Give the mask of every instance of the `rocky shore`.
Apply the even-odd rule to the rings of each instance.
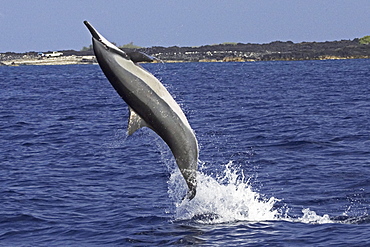
[[[153,47],[140,50],[159,58],[164,61],[206,62],[255,61],[269,61],[284,60],[288,61],[305,60],[343,59],[364,58],[370,58],[370,44],[360,44],[359,39],[347,40],[327,42],[310,42],[294,43],[289,41],[285,42],[278,41],[267,44],[253,44],[229,43],[196,47]]]
[[[272,61],[281,60],[285,61],[308,60],[345,59],[349,59],[370,58],[370,44],[361,44],[357,38],[353,40],[347,40],[324,42],[308,42],[294,43],[290,41],[285,42],[277,41],[266,44],[256,44],[228,43],[195,47],[180,47],[176,46],[168,47],[161,47],[157,46],[153,47],[135,49],[133,50],[144,52],[165,62],[234,62],[257,61]],[[90,64],[97,63],[92,50],[84,51],[65,50],[61,51],[63,55],[56,57],[49,57],[41,56],[40,53],[33,52],[23,53],[14,53],[10,52],[4,53],[0,53],[0,65],[14,66],[25,65],[55,65],[78,64]],[[122,49],[126,51],[132,51],[132,49]]]

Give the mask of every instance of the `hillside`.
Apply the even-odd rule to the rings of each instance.
[[[135,50],[144,52],[165,62],[210,62],[247,61],[302,60],[344,59],[363,58],[370,58],[370,44],[361,42],[359,38],[352,40],[331,41],[323,42],[308,42],[294,43],[290,41],[285,42],[277,41],[266,44],[257,44],[229,43],[213,45],[208,45],[196,47],[180,47],[176,46],[168,47],[164,47],[156,46],[147,48],[129,49],[125,48],[122,50],[129,51]],[[92,50],[79,51],[69,50],[64,50],[61,58],[48,58],[40,57],[37,52],[19,53],[15,53],[9,52],[0,54],[0,63],[7,65],[19,65],[32,64],[33,61],[38,64],[63,64],[63,59],[71,64],[92,63],[97,62],[90,56],[94,55]]]
[[[165,61],[171,60],[176,61],[261,61],[284,60],[308,60],[329,59],[370,58],[370,44],[360,44],[357,38],[354,40],[347,40],[327,42],[304,42],[300,43],[286,42],[282,42],[278,41],[267,44],[244,44],[240,43],[234,44],[227,44],[209,45],[197,47],[153,47],[139,50],[145,52]]]

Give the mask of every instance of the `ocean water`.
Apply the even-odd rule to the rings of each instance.
[[[200,153],[197,196],[191,201],[181,200],[186,192],[186,186],[166,144],[149,129],[142,129],[128,137],[126,133],[128,113],[127,106],[113,89],[97,65],[0,67],[0,246],[284,246],[369,246],[370,239],[370,60],[356,60],[230,63],[147,64],[143,65],[163,82],[183,109],[199,141]]]

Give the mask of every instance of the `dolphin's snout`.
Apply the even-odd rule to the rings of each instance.
[[[101,37],[100,36],[93,26],[87,21],[86,20],[83,22],[89,30],[91,34],[93,37],[94,38],[100,41],[101,41]]]

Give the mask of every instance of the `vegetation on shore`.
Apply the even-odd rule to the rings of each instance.
[[[144,48],[133,44],[133,42],[131,42],[129,43],[121,46],[117,46],[121,49],[139,49]],[[80,51],[85,52],[94,50],[93,49],[93,47],[94,46],[90,45],[87,47],[84,46]]]
[[[370,44],[370,36],[365,36],[361,38],[359,40],[360,45],[361,44]]]
[[[283,60],[311,60],[334,59],[370,58],[370,36],[365,36],[359,39],[349,40],[318,42],[308,42],[294,43],[291,41],[281,42],[283,41],[276,41],[266,44],[247,44],[232,42],[226,42],[219,44],[206,45],[202,46],[184,47],[173,46],[171,47],[153,47],[145,48],[134,45],[133,42],[119,47],[124,50],[135,50],[147,53],[164,61],[171,62],[213,62],[244,61],[260,61]],[[92,51],[92,46],[86,48],[85,46],[82,51]]]
[[[227,42],[218,44],[190,47],[177,47],[179,46],[166,47],[156,46],[145,48],[136,45],[132,42],[118,47],[125,51],[138,51],[146,53],[159,59],[165,62],[225,62],[236,61],[240,62],[247,61],[268,61],[283,60],[287,61],[304,60],[344,59],[363,58],[370,58],[370,36],[365,36],[359,39],[349,40],[318,42],[306,42],[294,43],[291,41],[276,41],[266,44],[259,44]],[[8,52],[6,53],[0,53],[0,64],[11,64],[12,60],[17,61],[13,64],[60,64],[67,60],[76,63],[92,63],[97,62],[92,58],[94,55],[92,45],[83,48],[79,51],[69,50],[63,50],[63,57],[46,60],[47,58],[40,57],[37,52],[17,53]]]

